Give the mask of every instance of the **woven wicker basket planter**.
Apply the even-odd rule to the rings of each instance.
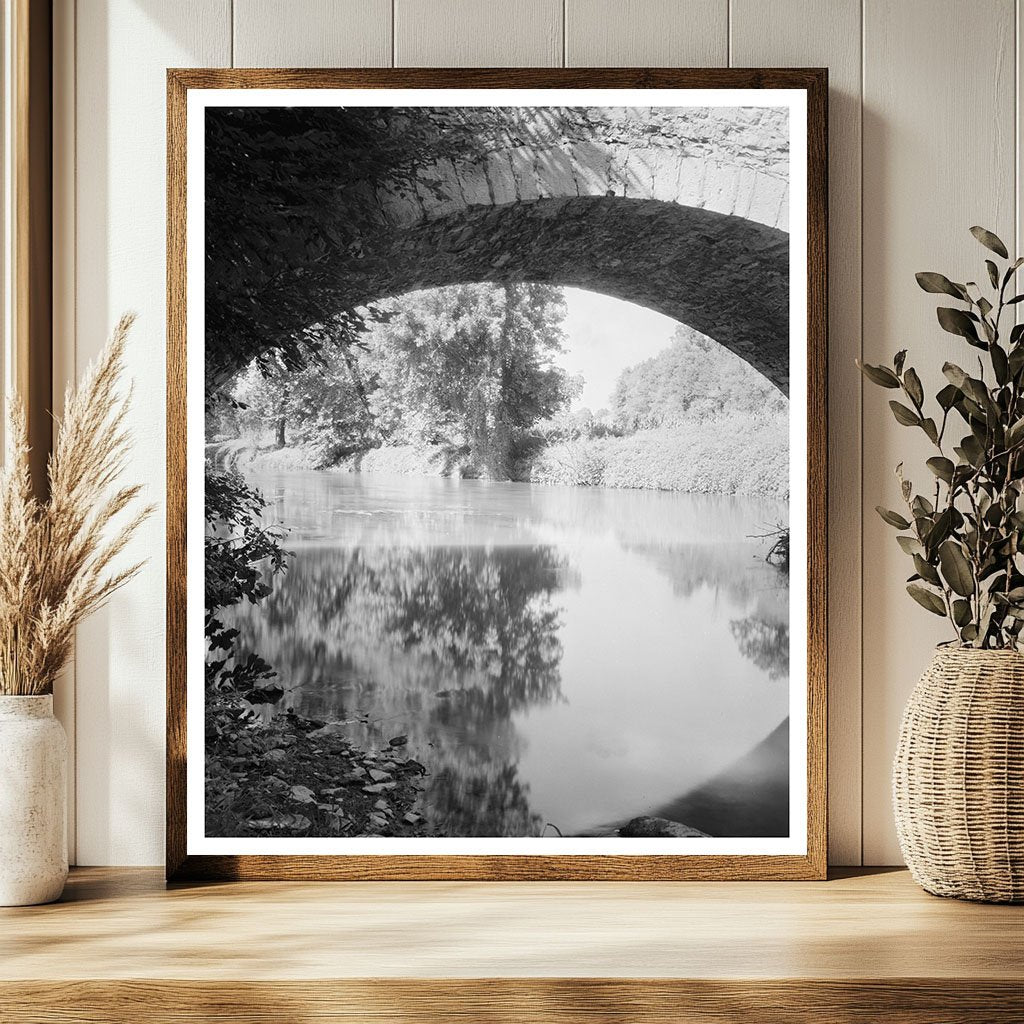
[[[915,881],[932,894],[975,900],[1006,902],[1024,901],[1024,655],[1017,652],[940,648],[912,693],[904,713],[894,765],[894,805],[897,830],[903,855]]]

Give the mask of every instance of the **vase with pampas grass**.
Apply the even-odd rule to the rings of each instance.
[[[138,507],[139,487],[117,484],[130,447],[125,424],[129,400],[119,392],[126,338],[134,317],[125,316],[76,391],[69,387],[47,466],[48,494],[43,500],[32,493],[25,416],[17,400],[10,402],[8,449],[0,475],[0,906],[28,905],[53,901],[61,896],[68,871],[66,840],[66,738],[62,727],[53,715],[53,690],[56,679],[72,653],[76,626],[140,569],[142,563],[118,568],[119,556],[152,507]]]

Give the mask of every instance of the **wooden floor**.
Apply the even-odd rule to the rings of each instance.
[[[286,1022],[369,1021],[398,1024],[444,1021],[496,1024],[538,1022],[742,1021],[748,1024],[797,1021],[1024,1022],[1024,908],[961,903],[929,897],[903,871],[860,869],[823,883],[227,883],[166,888],[157,870],[80,869],[73,872],[63,902],[46,907],[0,910],[0,1022]]]

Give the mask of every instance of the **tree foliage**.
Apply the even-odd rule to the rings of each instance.
[[[578,386],[553,360],[564,344],[565,305],[560,288],[534,284],[507,285],[471,284],[411,293],[382,303],[354,340],[342,333],[318,349],[303,368],[290,371],[278,356],[254,362],[237,378],[230,391],[230,401],[216,408],[221,431],[260,434],[274,443],[299,445],[312,454],[316,465],[329,465],[348,455],[384,444],[435,445],[467,474],[506,480],[526,431],[569,404]]]
[[[255,604],[271,592],[270,577],[285,570],[287,554],[283,549],[281,531],[261,525],[260,516],[266,502],[236,474],[216,473],[207,468],[205,484],[205,634],[208,646],[206,665],[206,686],[208,694],[217,691],[228,704],[238,695],[253,703],[276,702],[284,692],[271,682],[276,675],[272,667],[252,652],[243,658],[236,657],[237,629],[227,627],[221,617],[222,611],[244,602]]]
[[[516,443],[526,429],[553,414],[568,401],[572,390],[567,374],[552,361],[565,345],[562,324],[566,311],[560,288],[534,284],[504,285],[470,284],[413,293],[389,304],[390,319],[370,332],[366,365],[375,385],[370,404],[380,433],[398,444],[425,441],[462,454],[473,473],[508,479]]]
[[[618,379],[612,398],[613,411],[620,428],[627,430],[649,429],[729,413],[771,413],[788,411],[788,401],[769,381],[738,356],[718,343],[681,324],[675,331],[669,347],[655,356],[624,370]]]
[[[330,330],[336,340],[353,340],[361,322],[344,290],[342,268],[361,257],[361,235],[384,228],[375,190],[383,184],[398,193],[412,191],[417,166],[440,158],[473,157],[484,143],[482,135],[457,122],[441,124],[430,108],[293,107],[219,107],[206,110],[205,183],[206,249],[206,368],[210,398],[227,378],[254,359],[262,364],[277,357],[289,371],[301,367],[324,343],[327,317],[335,318]]]

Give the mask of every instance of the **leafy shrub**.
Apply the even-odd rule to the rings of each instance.
[[[929,612],[948,619],[960,645],[973,648],[1016,649],[1024,622],[1024,324],[1013,325],[1005,335],[999,332],[1004,314],[1010,318],[1024,294],[1007,295],[1023,257],[1001,271],[992,259],[985,259],[991,301],[973,281],[962,285],[938,273],[918,273],[917,282],[925,292],[950,296],[963,306],[936,309],[939,326],[973,349],[968,367],[977,360],[978,377],[949,361],[941,367],[946,382],[927,411],[924,389],[915,368],[906,366],[906,350],[897,352],[890,366],[859,365],[867,378],[883,388],[898,391],[907,402],[888,402],[897,423],[923,432],[936,453],[925,462],[933,478],[923,494],[904,475],[902,462],[895,467],[906,514],[878,506],[881,519],[900,532],[897,543],[913,559],[914,572],[907,581],[908,594]],[[992,233],[976,225],[970,230],[979,243],[1003,260],[1010,259],[1004,243]]]
[[[582,439],[556,443],[541,451],[529,471],[529,480],[539,483],[584,486],[600,486],[605,482],[604,477],[606,457],[605,446],[603,439]]]
[[[708,493],[756,495],[789,498],[788,425],[785,415],[756,417],[738,414],[675,427],[641,431],[622,437],[607,437],[556,444],[542,451],[524,476],[536,483],[641,488]]]
[[[253,703],[275,702],[284,691],[269,682],[277,676],[272,667],[252,653],[243,662],[236,659],[235,641],[239,632],[225,625],[220,616],[221,611],[243,602],[257,603],[271,592],[270,578],[284,571],[288,554],[283,548],[281,531],[262,526],[260,517],[266,503],[262,496],[235,474],[215,472],[208,466],[205,476],[205,634],[207,643],[206,686],[208,696],[218,693],[230,704],[232,695],[244,696]]]

